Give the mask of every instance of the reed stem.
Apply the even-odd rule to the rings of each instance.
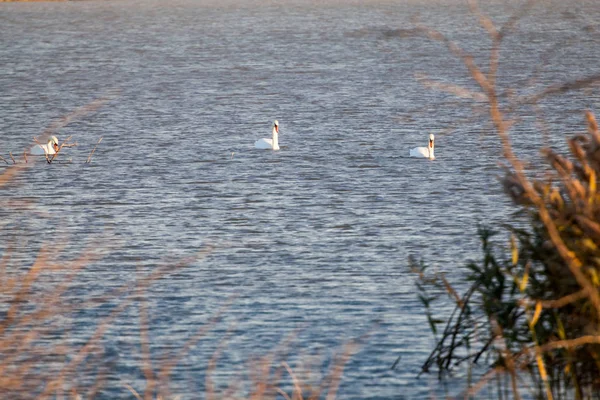
[[[89,155],[87,159],[86,163],[90,163],[91,161],[92,156],[94,153],[97,147],[101,142],[103,139],[103,137],[100,137],[97,143]]]

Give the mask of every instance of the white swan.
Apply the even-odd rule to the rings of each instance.
[[[429,158],[427,159],[433,160],[435,159],[434,152],[434,136],[435,135],[431,134],[429,136],[429,140],[428,147],[418,147],[411,149],[410,150],[410,157],[425,158]]]
[[[264,138],[260,139],[255,142],[255,148],[260,149],[266,149],[279,150],[280,148],[278,142],[278,137],[279,129],[277,120],[275,120],[273,126],[272,135],[272,139]]]
[[[48,144],[41,145],[43,144],[38,144],[34,146],[30,149],[30,154],[33,155],[46,155],[44,154],[52,155],[57,152],[59,148],[58,144],[58,140],[56,136],[49,137]]]

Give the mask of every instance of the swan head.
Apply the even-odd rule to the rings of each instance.
[[[432,148],[433,148],[434,144],[434,134],[430,134],[429,137],[429,147]]]
[[[53,136],[49,138],[48,142],[48,146],[50,149],[50,147],[54,148],[55,152],[59,150],[59,148],[58,144],[59,144],[58,140],[56,136]]]
[[[279,124],[277,120],[275,120],[273,124],[273,126],[276,132],[279,133]]]

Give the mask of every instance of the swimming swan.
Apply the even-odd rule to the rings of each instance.
[[[30,155],[46,155],[44,154],[52,155],[57,152],[59,148],[58,144],[58,140],[56,136],[49,137],[48,143],[44,145],[40,144],[33,146],[30,150]]]
[[[275,120],[273,126],[272,135],[272,139],[264,138],[260,139],[255,142],[255,148],[260,149],[266,149],[279,150],[280,148],[278,142],[278,137],[279,131],[278,122],[279,121]]]
[[[435,135],[431,134],[429,136],[429,140],[428,147],[418,147],[411,149],[410,150],[410,157],[425,158],[430,158],[428,159],[433,160],[435,159],[434,152],[434,136]]]

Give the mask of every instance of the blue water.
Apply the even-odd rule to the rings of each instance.
[[[481,104],[421,85],[418,76],[477,90],[464,67],[441,44],[409,35],[413,15],[460,43],[482,65],[487,61],[490,42],[463,2],[446,0],[426,2],[405,1],[259,2],[177,0],[169,3],[154,1],[96,1],[53,3],[13,3],[0,5],[0,154],[10,161],[8,151],[17,156],[52,123],[99,98],[108,98],[99,109],[83,113],[55,132],[61,141],[72,135],[78,146],[64,149],[55,163],[31,163],[1,191],[0,253],[12,255],[6,273],[18,276],[32,263],[42,245],[65,248],[54,258],[63,263],[92,248],[100,256],[81,270],[63,297],[66,304],[84,304],[161,266],[173,265],[172,272],[147,289],[150,345],[155,366],[208,323],[212,329],[203,340],[184,354],[169,381],[170,393],[183,399],[204,398],[206,368],[219,343],[226,339],[214,378],[222,387],[257,368],[253,358],[267,354],[296,332],[289,351],[292,368],[311,354],[320,354],[324,365],[345,342],[364,336],[359,350],[346,367],[338,397],[345,399],[423,398],[441,390],[432,377],[415,378],[433,343],[407,264],[409,254],[421,257],[456,281],[466,260],[478,257],[477,225],[508,222],[514,210],[498,184],[500,148]],[[532,94],[549,85],[598,73],[600,62],[600,7],[594,2],[576,1],[566,6],[557,1],[540,4],[524,17],[504,43],[498,80],[502,89],[514,88],[513,96]],[[539,116],[528,106],[515,112],[514,140],[517,153],[537,166],[542,145],[565,146],[565,135],[585,130],[582,109],[598,110],[599,92],[595,87],[542,100]],[[110,369],[103,396],[111,398],[132,398],[124,382],[142,393],[139,306],[135,303],[116,318],[98,344],[101,363]],[[66,313],[57,324],[61,337],[75,349],[85,342],[110,305]],[[254,150],[254,140],[269,136],[274,119],[280,120],[280,152]],[[436,161],[408,159],[410,147],[425,146],[429,132],[436,133]],[[508,19],[518,2],[481,4],[499,24]],[[82,367],[70,381],[83,387],[98,374]],[[37,287],[44,291],[63,276],[46,273]],[[176,269],[177,262],[211,248],[210,253]],[[85,159],[100,137],[104,138],[88,165]],[[229,302],[218,323],[209,319]],[[33,208],[23,208],[22,199],[35,202]],[[400,355],[402,361],[394,371],[390,367]]]

